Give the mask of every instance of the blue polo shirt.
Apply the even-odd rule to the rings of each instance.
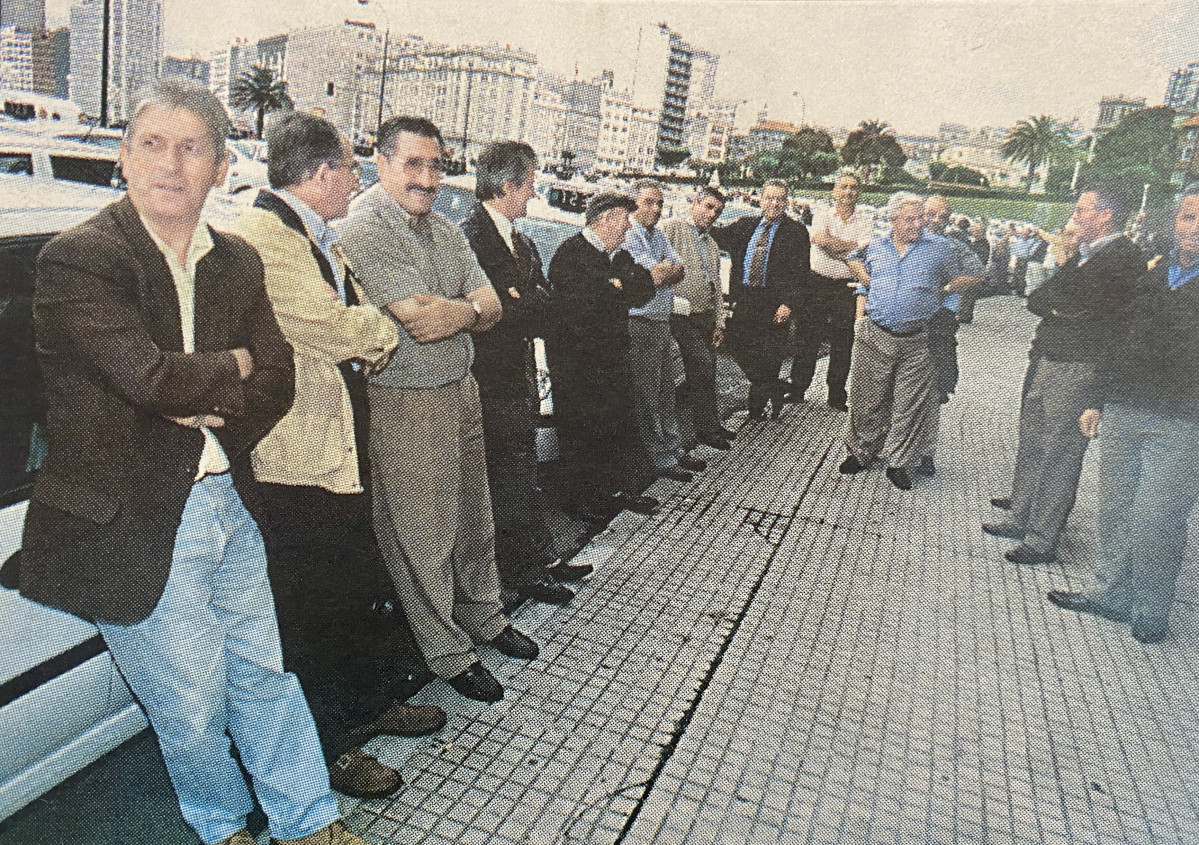
[[[646,269],[650,269],[665,260],[676,264],[681,263],[677,253],[660,228],[656,227],[651,231],[647,229],[633,219],[623,245],[637,263]],[[655,288],[654,297],[643,307],[629,309],[629,316],[664,322],[668,322],[673,311],[673,285],[664,285]]]
[[[851,254],[850,259],[862,260],[871,280],[867,295],[866,314],[878,325],[896,332],[907,332],[923,328],[941,306],[943,295],[941,289],[958,274],[959,260],[949,240],[943,237],[922,233],[918,239],[909,245],[902,259],[890,236],[876,238],[866,247]]]

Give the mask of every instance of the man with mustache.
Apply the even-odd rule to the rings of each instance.
[[[416,638],[430,669],[466,697],[491,703],[503,698],[503,687],[475,656],[475,643],[486,643],[513,659],[533,659],[538,645],[512,627],[502,609],[495,553],[495,532],[487,480],[479,389],[470,371],[474,349],[469,332],[486,330],[499,321],[503,309],[461,230],[432,209],[444,170],[442,138],[437,127],[425,118],[402,116],[387,120],[379,129],[376,150],[379,182],[355,200],[340,230],[342,244],[372,303],[389,311],[403,328],[395,354],[385,368],[371,376],[368,390],[375,533]]]

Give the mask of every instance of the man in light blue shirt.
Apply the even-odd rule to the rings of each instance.
[[[949,240],[924,233],[923,201],[918,195],[900,191],[892,196],[886,211],[892,225],[890,236],[875,238],[868,247],[851,254],[847,262],[857,279],[859,293],[866,296],[865,316],[856,320],[849,407],[849,428],[846,440],[848,454],[839,469],[845,474],[861,472],[876,458],[891,433],[894,444],[887,476],[899,490],[911,489],[911,473],[928,440],[934,374],[928,348],[927,323],[941,306],[943,297],[967,283],[957,273],[959,263]]]
[[[633,383],[634,404],[640,437],[652,471],[657,476],[686,482],[692,478],[690,472],[707,468],[704,462],[686,455],[679,432],[675,406],[675,386],[671,371],[672,341],[670,318],[673,311],[673,286],[684,278],[684,269],[678,254],[657,225],[663,208],[663,193],[660,183],[644,178],[633,184],[637,209],[631,216],[631,225],[623,245],[637,263],[650,271],[656,288],[653,298],[643,306],[629,309],[629,354]]]

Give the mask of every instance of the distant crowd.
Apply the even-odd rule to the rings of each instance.
[[[268,132],[269,184],[226,233],[200,222],[206,193],[224,179],[228,115],[206,88],[181,79],[162,79],[142,96],[121,146],[128,196],[49,243],[40,255],[34,308],[50,445],[26,517],[19,587],[26,597],[94,621],[156,732],[184,816],[205,843],[253,845],[244,821],[253,804],[243,766],[276,840],[311,845],[362,845],[340,819],[333,791],[380,798],[401,787],[400,774],[361,748],[376,734],[416,736],[441,730],[446,713],[392,697],[400,677],[393,615],[378,613],[380,596],[394,595],[427,667],[464,697],[492,704],[506,692],[477,656],[485,648],[525,662],[539,657],[539,644],[513,626],[507,614],[524,599],[565,604],[592,568],[560,557],[537,475],[538,383],[534,339],[544,339],[564,488],[559,506],[581,523],[602,526],[623,510],[653,515],[662,503],[645,493],[654,480],[688,481],[739,436],[719,405],[717,354],[726,349],[749,382],[745,426],[777,426],[786,403],[806,402],[824,345],[829,348],[824,402],[846,416],[840,473],[858,476],[877,463],[901,492],[937,473],[939,416],[958,388],[957,331],[974,320],[979,295],[1013,291],[1039,319],[1019,408],[1019,446],[1012,485],[990,502],[1004,516],[981,530],[1018,542],[1005,556],[1021,567],[1053,562],[1076,494],[1084,452],[1101,427],[1098,579],[1091,588],[1048,594],[1056,605],[1126,623],[1142,644],[1163,640],[1194,503],[1199,418],[1199,193],[1181,198],[1170,252],[1152,255],[1123,233],[1131,202],[1118,185],[1085,186],[1067,225],[1056,234],[1012,224],[989,239],[985,222],[954,217],[947,198],[892,194],[880,236],[853,172],[837,176],[830,206],[792,208],[786,183],[767,180],[757,198],[760,212],[718,225],[727,197],[716,187],[697,188],[686,212],[662,222],[663,186],[649,178],[590,198],[581,228],[548,257],[514,224],[527,214],[539,161],[526,143],[497,141],[478,154],[474,208],[457,226],[433,210],[447,160],[440,130],[423,117],[393,117],[378,129],[378,182],[363,192],[351,143],[321,116],[286,112]],[[686,376],[680,392],[671,369],[677,346]],[[725,296],[721,254],[732,262]]]

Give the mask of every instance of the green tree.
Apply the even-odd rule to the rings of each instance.
[[[862,179],[870,182],[871,175],[877,166],[902,167],[906,162],[908,157],[886,122],[879,120],[867,120],[860,123],[858,128],[850,132],[840,152],[841,157],[845,164],[859,169]]]
[[[1070,137],[1065,127],[1052,117],[1043,115],[1019,121],[1011,130],[1001,149],[1004,157],[1013,162],[1027,162],[1028,168],[1026,179],[1027,187],[1031,189],[1037,169],[1043,163],[1052,163],[1069,155]]]
[[[229,103],[233,108],[244,111],[256,111],[257,119],[257,138],[263,138],[265,115],[273,111],[284,111],[294,108],[294,104],[286,89],[288,85],[276,77],[274,71],[267,67],[256,64],[237,78],[230,88]]]
[[[974,169],[959,165],[949,165],[942,161],[930,162],[929,171],[930,179],[935,182],[963,185],[980,186],[987,186],[989,181],[983,173]]]
[[[668,168],[676,167],[686,161],[690,156],[690,151],[685,147],[664,146],[657,149],[657,162]]]
[[[840,163],[832,137],[826,130],[805,126],[798,132],[785,139],[778,155],[782,178],[805,180],[811,177],[822,177],[836,170]]]

